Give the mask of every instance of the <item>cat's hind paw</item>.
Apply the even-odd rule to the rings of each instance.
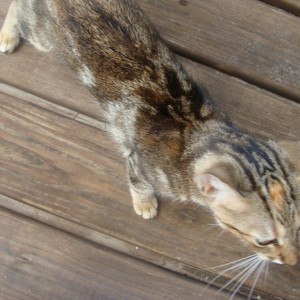
[[[157,215],[158,209],[157,211],[158,206],[158,202],[157,202],[156,198],[153,197],[153,198],[146,201],[133,201],[133,206],[136,213],[141,216],[145,219],[151,219],[156,217]]]
[[[5,53],[10,53],[14,51],[18,45],[19,43],[19,37],[16,35],[10,34],[5,31],[2,30],[0,33],[0,52]]]

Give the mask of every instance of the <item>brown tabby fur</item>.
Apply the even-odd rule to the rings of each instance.
[[[296,247],[300,225],[300,196],[296,172],[284,153],[274,141],[258,141],[231,124],[230,120],[216,107],[205,90],[190,77],[164,43],[135,2],[130,0],[13,0],[0,35],[0,52],[12,52],[18,44],[20,36],[28,40],[40,50],[49,51],[68,62],[101,103],[106,112],[112,134],[119,144],[128,164],[129,181],[135,211],[145,218],[154,218],[157,213],[157,196],[184,201],[193,201],[210,208],[219,224],[236,235],[252,247],[262,259],[294,265],[297,261]]]

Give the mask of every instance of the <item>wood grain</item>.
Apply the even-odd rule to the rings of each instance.
[[[211,95],[226,111],[235,122],[245,129],[260,136],[277,139],[299,139],[299,127],[294,125],[300,122],[300,105],[230,76],[187,59],[180,58],[187,70],[195,79],[208,88]],[[97,127],[103,127],[104,121],[101,108],[97,101],[79,81],[68,67],[57,62],[51,55],[42,53],[27,45],[23,45],[17,52],[11,55],[0,55],[0,62],[3,72],[0,73],[0,81],[5,82],[5,86],[0,87],[3,92],[19,97],[16,92],[20,89],[30,94],[34,93],[35,97],[22,97],[32,102],[37,96],[44,101],[35,101],[35,104],[47,107],[41,102],[47,101],[49,110],[55,111],[49,104],[63,106],[64,111],[68,108],[71,114],[82,114],[89,118],[99,121]],[[15,92],[13,88],[7,88],[8,84],[18,88]],[[280,116],[277,115],[280,110]],[[78,119],[82,116],[78,115]]]
[[[1,297],[5,299],[33,299],[39,293],[53,299],[60,299],[65,292],[72,299],[85,299],[86,294],[93,299],[98,299],[102,292],[106,293],[104,299],[126,299],[129,289],[128,299],[153,296],[147,284],[147,279],[156,281],[157,269],[120,256],[110,250],[90,245],[87,240],[106,247],[205,282],[210,281],[217,274],[217,269],[206,269],[249,255],[248,250],[229,234],[220,235],[219,231],[207,225],[213,221],[208,213],[190,204],[169,203],[161,198],[159,215],[155,220],[145,221],[133,213],[128,192],[124,162],[106,132],[105,123],[98,103],[81,84],[67,66],[58,63],[51,55],[39,52],[25,43],[13,55],[0,55],[0,186],[0,205],[46,223],[59,231],[49,228],[15,215],[6,215],[0,210],[1,233],[0,244],[5,241],[5,260],[13,263],[9,267],[10,279],[0,277]],[[203,1],[139,0],[166,40],[177,52],[206,64],[200,64],[180,57],[189,72],[199,81],[206,85],[216,100],[240,126],[258,135],[278,139],[299,139],[300,106],[287,98],[299,101],[299,18],[273,7],[254,0],[232,0],[225,3],[221,0]],[[294,267],[272,265],[266,283],[260,281],[255,295],[263,299],[288,299],[295,300],[300,298],[299,276],[300,264]],[[159,298],[161,289],[170,292],[175,285],[175,297],[185,299],[186,289],[191,284],[192,297],[197,296],[198,285],[164,273],[162,283],[157,289]],[[32,267],[26,256],[14,256],[18,248],[21,253],[35,253],[38,263]],[[10,1],[6,0],[0,2],[0,24],[2,22]],[[214,285],[220,286],[235,274],[224,274]],[[126,284],[140,281],[141,287],[140,294]],[[104,275],[89,269],[95,264],[106,270]],[[72,269],[72,280],[65,281],[61,274],[69,274]],[[108,266],[121,264],[120,273],[114,271]],[[274,0],[272,4],[283,2],[294,5],[293,0]],[[98,278],[107,283],[107,289],[97,285]],[[77,235],[83,239],[71,237],[61,230]],[[273,91],[289,98],[281,97],[264,89]],[[65,240],[75,247],[65,247]],[[246,296],[250,289],[245,288],[242,292]]]
[[[181,5],[180,1],[166,0],[137,0],[171,47],[179,53],[198,61],[262,87],[300,102],[300,69],[299,65],[300,55],[300,19],[295,16],[259,1],[241,0],[234,0],[226,1],[220,0],[204,1],[192,0],[186,1],[186,5]]]
[[[17,98],[40,107],[67,117],[99,129],[106,131],[107,122],[93,118],[58,104],[56,104],[46,99],[39,97],[27,92],[11,86],[7,84],[0,82],[0,91],[6,94]]]
[[[124,162],[116,152],[115,147],[104,132],[78,122],[67,117],[58,115],[7,95],[0,94],[1,103],[0,118],[0,146],[0,193],[59,217],[145,249],[154,257],[153,263],[165,266],[165,257],[183,265],[181,272],[208,281],[217,270],[213,269],[210,277],[204,277],[201,270],[243,257],[250,253],[235,238],[225,232],[221,237],[218,230],[214,230],[205,225],[212,222],[211,217],[204,211],[190,204],[169,203],[161,199],[159,216],[154,220],[146,221],[135,215],[132,209],[127,187]],[[258,284],[259,289],[289,299],[297,299],[300,294],[297,278],[300,272],[299,267],[285,267],[274,265],[271,269],[267,284],[262,282]],[[228,274],[229,278],[234,274]]]
[[[210,288],[202,295],[204,287],[201,283],[162,269],[136,259],[96,245],[61,231],[5,210],[0,209],[0,224],[1,228],[0,237],[1,256],[0,261],[0,296],[2,300],[51,299],[61,300],[66,299],[80,299],[84,300],[99,299],[129,299],[171,299],[207,299],[207,297],[217,299],[228,299],[227,295],[223,293],[216,295],[216,291]]]
[[[237,124],[241,127],[259,136],[266,138],[272,138],[276,140],[288,139],[295,140],[299,140],[300,134],[300,128],[296,125],[300,123],[300,104],[288,100],[277,96],[267,91],[256,87],[236,78],[234,78],[189,60],[181,59],[189,73],[200,83],[204,82],[209,92],[214,100],[232,119]]]

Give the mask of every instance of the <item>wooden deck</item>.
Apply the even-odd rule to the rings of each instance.
[[[133,212],[127,185],[124,162],[107,133],[99,104],[80,83],[71,71],[48,54],[40,53],[25,42],[13,55],[0,55],[0,295],[0,299],[81,299],[85,300],[98,299],[229,299],[227,291],[216,294],[217,288],[236,275],[232,273],[221,275],[212,286],[205,289],[208,282],[218,274],[218,269],[211,268],[249,255],[249,251],[232,236],[208,225],[214,222],[209,214],[191,204],[169,203],[161,198],[159,216],[151,221],[143,220]],[[298,0],[179,0],[138,0],[140,4],[193,77],[207,86],[209,91],[237,124],[257,135],[267,138],[298,140],[300,135],[300,5]],[[300,299],[300,264],[294,267],[271,265],[267,279],[258,281],[254,299]],[[10,0],[0,0],[0,24],[3,22]],[[241,299],[250,292],[246,285],[234,299]]]

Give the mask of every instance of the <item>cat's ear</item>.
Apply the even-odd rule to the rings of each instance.
[[[296,177],[297,183],[300,187],[300,141],[280,141],[278,143],[281,148],[283,152],[287,157],[288,159],[295,169],[296,173]],[[298,211],[297,226],[299,226],[300,227],[300,203],[298,200]],[[299,230],[299,244],[300,242],[300,229]]]
[[[196,176],[195,180],[200,192],[207,200],[209,206],[213,208],[222,206],[223,207],[233,210],[243,211],[248,207],[242,196],[237,192],[236,188],[237,184],[233,174],[233,173],[228,171],[230,168],[222,166],[217,166],[207,170],[203,173]]]
[[[291,164],[295,167],[297,179],[300,185],[300,141],[281,141],[279,142],[278,143],[280,147],[281,147],[283,152],[287,157]]]

